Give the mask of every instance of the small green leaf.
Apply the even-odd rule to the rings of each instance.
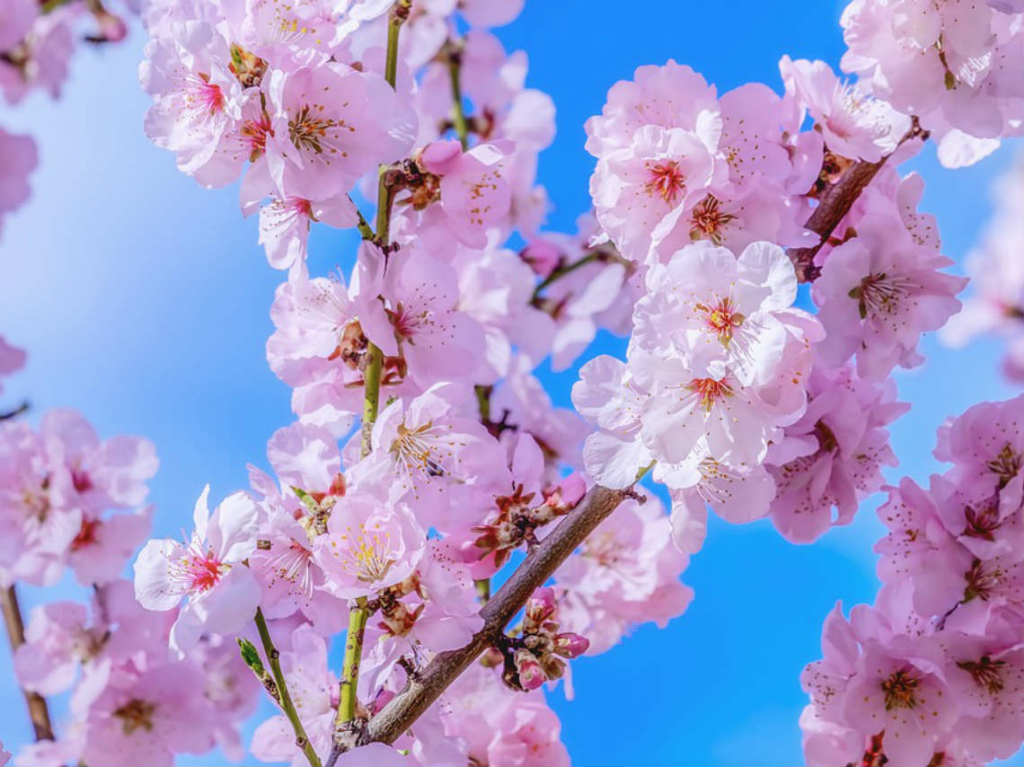
[[[242,659],[261,679],[266,674],[262,661],[256,648],[251,642],[243,638],[239,637],[237,641],[239,645]]]
[[[291,486],[292,490],[303,504],[309,511],[313,515],[319,514],[322,510],[320,506],[314,498],[307,492],[296,486]]]

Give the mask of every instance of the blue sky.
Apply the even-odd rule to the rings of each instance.
[[[105,51],[79,50],[63,100],[55,104],[38,96],[0,118],[6,128],[35,133],[42,156],[30,204],[8,220],[0,244],[0,333],[30,351],[29,367],[6,385],[4,403],[30,397],[36,412],[59,405],[79,408],[104,434],[141,433],[156,442],[162,467],[152,486],[157,535],[175,535],[187,524],[194,499],[207,481],[218,498],[246,484],[246,462],[265,463],[265,442],[275,429],[290,422],[289,391],[267,368],[264,357],[272,294],[282,275],[268,268],[256,240],[255,221],[240,218],[235,188],[208,192],[175,170],[172,156],[152,146],[141,131],[148,100],[136,83],[144,34],[136,27],[127,43]],[[741,527],[713,523],[707,544],[684,577],[697,593],[689,612],[663,630],[644,626],[617,649],[573,666],[577,700],[567,704],[559,691],[551,695],[575,764],[801,764],[797,718],[805,700],[797,679],[804,663],[819,657],[820,622],[838,598],[847,606],[872,599],[876,588],[872,547],[880,532],[873,500],[865,503],[855,523],[806,548],[787,544],[767,522]],[[783,53],[838,63],[843,44],[837,22],[842,5],[832,0],[733,0],[729,4],[678,0],[529,0],[521,19],[498,32],[510,50],[524,47],[530,54],[529,85],[551,93],[558,107],[558,138],[542,156],[540,175],[555,205],[550,226],[569,229],[588,205],[587,182],[594,161],[583,151],[583,120],[600,110],[608,87],[640,65],[673,58],[702,72],[723,91],[755,79],[780,89],[777,62]],[[901,395],[914,407],[893,429],[893,442],[904,464],[891,478],[907,473],[921,480],[938,467],[931,454],[936,426],[975,402],[1015,394],[997,377],[998,346],[985,342],[955,354],[926,339],[927,366],[899,377]],[[923,208],[938,215],[946,253],[960,262],[989,213],[989,181],[1010,163],[1011,147],[956,175],[937,166],[930,149],[911,164],[928,182]],[[7,682],[0,687],[0,739],[10,747],[25,742],[27,725],[18,693]],[[312,237],[316,270],[349,262],[354,237],[320,228]],[[566,404],[575,372],[544,377],[556,400]],[[600,338],[593,352],[620,350],[621,342]],[[9,659],[0,651],[0,680],[10,680]]]

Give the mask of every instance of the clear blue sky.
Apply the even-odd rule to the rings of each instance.
[[[175,535],[187,524],[194,499],[207,481],[217,498],[246,484],[245,462],[264,463],[265,442],[275,429],[289,422],[288,389],[269,372],[264,359],[271,298],[282,275],[268,268],[256,240],[255,222],[240,219],[235,188],[210,193],[176,171],[172,156],[152,146],[141,131],[148,100],[136,82],[144,35],[136,27],[126,44],[104,51],[80,50],[64,98],[56,105],[38,97],[0,117],[6,128],[33,131],[40,145],[41,167],[33,177],[34,199],[8,222],[0,246],[0,333],[30,351],[29,367],[7,385],[6,403],[30,396],[36,411],[63,405],[79,408],[105,434],[140,433],[155,441],[163,465],[152,486],[157,535]],[[690,611],[664,630],[644,627],[611,653],[574,664],[577,700],[566,704],[560,691],[551,696],[575,764],[801,764],[798,715],[806,700],[797,680],[804,663],[819,657],[820,623],[837,598],[848,605],[872,599],[875,589],[873,543],[880,533],[873,501],[865,504],[856,522],[807,548],[787,544],[767,522],[741,527],[713,524],[707,544],[684,577],[697,593]],[[541,178],[556,205],[551,226],[568,228],[588,205],[587,184],[593,161],[583,150],[584,119],[600,110],[608,87],[640,65],[674,58],[703,72],[722,91],[755,79],[779,88],[777,62],[781,55],[824,59],[836,66],[842,51],[837,0],[735,0],[723,4],[690,0],[531,0],[518,22],[498,32],[509,49],[527,48],[531,65],[528,84],[551,93],[558,107],[558,139],[541,157]],[[997,378],[998,347],[984,344],[954,354],[927,340],[928,366],[900,378],[901,393],[914,407],[894,428],[894,443],[905,464],[898,470],[922,479],[937,466],[930,455],[937,425],[976,401],[1014,394]],[[1006,148],[980,165],[954,174],[938,167],[930,153],[913,164],[929,181],[924,208],[939,215],[946,253],[960,262],[988,213],[988,184],[1011,160]],[[0,739],[10,747],[24,742],[28,728],[4,652],[0,652]],[[321,229],[312,238],[316,269],[348,262],[352,237]],[[575,372],[545,378],[556,399],[565,405]],[[621,349],[621,343],[601,338],[593,352]]]

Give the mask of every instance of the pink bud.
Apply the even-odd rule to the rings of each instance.
[[[562,480],[561,489],[562,503],[566,506],[574,508],[587,494],[587,483],[580,472],[573,472]]]
[[[554,592],[550,587],[543,587],[536,590],[529,600],[526,606],[526,616],[528,620],[538,625],[547,620],[554,615],[557,605],[557,603]]]
[[[534,240],[519,255],[533,270],[537,274],[546,278],[558,265],[562,259],[562,253],[556,245],[544,240]]]
[[[587,638],[575,633],[569,632],[558,634],[555,638],[554,652],[566,658],[575,658],[586,652],[589,647],[589,641]]]
[[[524,649],[518,649],[515,654],[514,659],[520,685],[525,690],[534,690],[541,686],[546,680],[546,676],[542,668],[533,655],[528,651]]]
[[[461,144],[457,141],[451,140],[440,140],[431,143],[424,148],[419,158],[419,165],[426,171],[442,177],[451,171],[462,152]]]
[[[124,39],[127,34],[127,27],[124,21],[120,17],[103,9],[95,13],[102,37],[108,42],[118,42]]]

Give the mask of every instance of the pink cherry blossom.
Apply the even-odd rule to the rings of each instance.
[[[409,508],[403,504],[390,504],[380,497],[351,491],[335,505],[327,525],[327,534],[316,539],[313,550],[315,560],[327,575],[326,588],[334,595],[344,599],[365,596],[402,581],[412,573],[424,552],[426,537]]]
[[[826,144],[830,150],[845,157],[875,162],[893,152],[910,127],[910,118],[896,111],[885,101],[873,98],[860,87],[841,82],[825,62],[800,60],[793,61],[784,56],[779,65],[787,88],[808,111],[822,131]]]
[[[329,62],[315,67],[307,67],[288,73],[275,70],[269,74],[267,87],[268,99],[273,108],[272,119],[273,136],[267,142],[267,160],[269,172],[281,197],[300,196],[307,199],[324,200],[349,191],[357,179],[380,162],[398,159],[409,149],[414,129],[410,115],[383,78],[376,74],[360,72],[342,63]]]
[[[183,543],[167,539],[148,540],[135,563],[135,586],[137,599],[146,609],[164,611],[177,607],[183,596],[187,599],[178,616],[171,634],[171,646],[183,654],[192,647],[204,631],[227,633],[238,631],[251,620],[259,601],[259,587],[244,560],[256,550],[260,509],[245,493],[235,493],[224,500],[211,515],[207,501],[209,490],[207,485],[194,508],[194,530],[189,540]]]

